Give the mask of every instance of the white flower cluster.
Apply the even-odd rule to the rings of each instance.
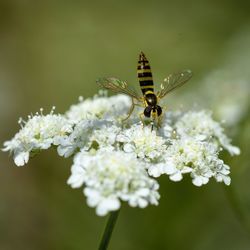
[[[17,166],[22,166],[28,162],[30,154],[34,154],[42,150],[47,149],[56,142],[60,138],[65,136],[73,131],[71,122],[63,116],[54,114],[54,107],[51,112],[47,115],[43,115],[42,112],[43,110],[41,108],[41,114],[35,113],[37,114],[28,116],[28,121],[24,121],[23,119],[18,120],[21,127],[20,131],[15,135],[13,139],[4,143],[5,149],[4,147],[3,151],[10,151],[14,156],[14,161]]]
[[[227,175],[230,173],[229,168],[223,161],[218,158],[218,149],[215,144],[204,142],[190,138],[186,138],[181,139],[177,140],[173,140],[172,145],[169,146],[168,149],[163,157],[163,162],[153,165],[149,166],[149,174],[155,177],[159,177],[161,174],[165,174],[169,175],[172,181],[179,181],[183,179],[183,174],[189,173],[191,174],[193,185],[200,186],[204,184],[207,184],[210,178],[213,177],[219,182],[223,181],[226,185],[230,185],[230,177]]]
[[[58,146],[57,151],[60,156],[68,157],[80,150],[83,149],[87,151],[92,147],[107,146],[111,146],[114,144],[117,132],[121,129],[115,125],[114,122],[106,120],[100,120],[94,119],[92,120],[83,120],[74,126],[72,133],[67,136],[56,139],[58,140],[55,142]]]
[[[96,207],[97,214],[101,216],[106,214],[110,211],[119,209],[122,201],[128,202],[130,206],[134,207],[137,206],[143,208],[150,204],[158,204],[159,195],[157,191],[159,186],[157,182],[148,176],[146,169],[146,163],[142,162],[133,155],[120,151],[113,151],[109,149],[104,149],[97,151],[94,150],[90,152],[83,151],[77,154],[74,159],[74,163],[72,167],[72,174],[68,181],[68,182],[73,188],[77,188],[84,184],[85,184],[84,193],[87,197],[87,202],[89,206]]]
[[[191,111],[187,112],[176,122],[175,127],[180,137],[188,136],[200,141],[210,141],[219,146],[225,149],[232,155],[238,155],[240,152],[238,147],[232,146],[230,140],[224,133],[224,131],[220,124],[212,119],[212,112],[204,110],[203,111],[195,112]]]
[[[26,164],[30,154],[48,148],[52,145],[57,146],[58,155],[66,157],[73,156],[73,164],[68,184],[75,188],[83,186],[88,205],[96,208],[96,213],[101,216],[118,209],[122,202],[127,202],[131,207],[137,206],[143,208],[150,204],[157,205],[159,197],[158,188],[158,182],[154,179],[164,174],[168,175],[171,181],[180,181],[184,174],[189,174],[194,185],[199,186],[207,184],[211,177],[220,182],[224,182],[226,186],[230,184],[230,168],[218,157],[221,150],[226,150],[234,156],[240,153],[239,149],[231,144],[230,139],[225,135],[221,125],[213,120],[211,111],[167,112],[164,115],[161,129],[151,131],[151,127],[143,126],[138,120],[133,124],[126,122],[121,122],[121,118],[125,116],[130,106],[130,101],[128,97],[120,95],[109,97],[100,94],[92,99],[83,100],[78,104],[73,106],[63,115],[56,115],[52,113],[47,115],[37,114],[29,119],[11,141],[6,141],[4,150],[13,152],[15,163],[20,166]]]
[[[116,140],[119,142],[123,143],[123,147],[122,148],[125,152],[135,154],[140,158],[144,159],[146,161],[156,159],[160,157],[165,153],[166,149],[166,141],[163,137],[157,136],[156,131],[151,131],[151,127],[144,127],[143,129],[141,124],[136,124],[134,125],[133,125],[129,128],[122,131],[117,135]]]
[[[82,120],[89,119],[87,120],[96,119],[113,119],[114,116],[117,119],[122,115],[126,114],[126,112],[130,106],[130,98],[125,95],[118,95],[111,97],[107,98],[107,91],[101,91],[91,99],[91,98],[84,100],[82,96],[79,99],[79,103],[70,107],[70,108],[65,114],[68,119],[75,123],[77,123]]]

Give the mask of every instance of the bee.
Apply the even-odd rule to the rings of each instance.
[[[159,101],[172,91],[186,83],[192,76],[192,72],[189,70],[184,70],[177,73],[171,74],[166,78],[164,80],[160,87],[160,90],[157,92],[154,91],[154,85],[152,73],[150,65],[148,60],[143,52],[139,53],[139,58],[137,68],[137,74],[140,86],[142,92],[142,96],[138,95],[136,92],[129,88],[127,83],[116,78],[111,77],[109,78],[101,78],[96,81],[100,86],[104,88],[112,91],[116,93],[122,93],[130,96],[132,100],[132,104],[127,116],[123,121],[127,120],[130,116],[134,110],[135,106],[140,106],[144,108],[144,112],[140,114],[140,119],[144,125],[143,117],[150,118],[152,127],[152,131],[155,123],[157,123],[158,129],[161,125],[162,115],[162,106],[158,105]]]

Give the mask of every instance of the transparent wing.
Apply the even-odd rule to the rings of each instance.
[[[165,78],[163,84],[161,84],[161,89],[157,94],[157,95],[159,98],[163,98],[164,96],[170,92],[186,83],[192,76],[192,72],[189,70],[185,70],[177,73],[174,73]]]
[[[134,90],[129,89],[127,83],[118,79],[114,78],[110,77],[112,78],[100,78],[96,80],[97,84],[104,88],[105,88],[112,91],[116,93],[122,93],[130,96],[138,100],[140,100],[140,98]]]

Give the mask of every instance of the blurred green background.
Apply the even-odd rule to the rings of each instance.
[[[71,104],[76,103],[79,96],[90,97],[98,91],[95,79],[102,76],[115,76],[137,86],[136,71],[137,58],[140,51],[144,51],[151,63],[155,81],[159,81],[174,71],[189,68],[195,73],[191,82],[173,94],[167,101],[169,107],[192,102],[203,102],[198,106],[211,107],[207,104],[214,92],[218,97],[220,106],[220,98],[228,98],[234,102],[234,92],[243,94],[235,103],[239,104],[239,100],[245,100],[239,108],[244,111],[235,124],[227,129],[235,144],[241,147],[242,155],[232,158],[225,154],[224,159],[232,168],[232,183],[229,188],[212,181],[204,187],[198,188],[192,185],[189,177],[178,183],[170,182],[166,176],[160,178],[161,201],[159,207],[149,207],[142,210],[123,206],[111,241],[110,250],[172,249],[201,250],[250,250],[250,233],[249,154],[250,138],[249,99],[246,95],[249,89],[250,41],[250,27],[249,4],[245,1],[190,0],[166,1],[63,1],[0,0],[0,143],[12,138],[19,128],[17,121],[20,116],[24,118],[31,112],[35,113],[42,106],[48,113],[54,104],[57,112],[65,112]],[[58,249],[65,250],[96,249],[107,218],[96,217],[94,210],[87,206],[81,189],[73,190],[65,183],[70,173],[71,159],[59,158],[55,151],[49,149],[30,161],[26,167],[19,168],[15,167],[12,158],[5,153],[0,153],[1,172],[0,177],[0,250]],[[208,95],[201,85],[215,71],[222,69],[229,74],[229,78],[233,80],[231,92],[224,91],[219,85],[213,84]],[[247,83],[242,92],[237,78]]]

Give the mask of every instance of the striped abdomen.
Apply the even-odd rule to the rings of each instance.
[[[154,93],[154,87],[152,75],[151,69],[148,61],[146,57],[142,51],[139,56],[137,71],[139,81],[141,89],[143,93],[143,95],[146,95],[150,93]]]

